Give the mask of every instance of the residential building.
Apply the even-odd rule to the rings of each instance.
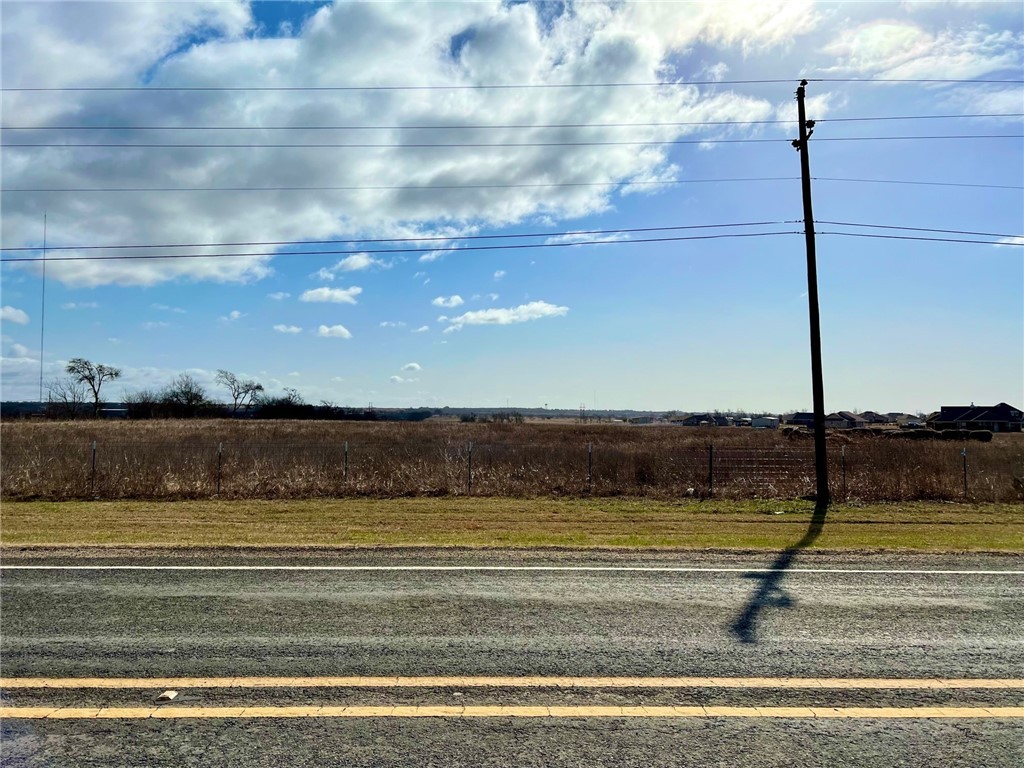
[[[994,432],[1021,432],[1024,427],[1024,412],[1003,402],[993,406],[975,406],[972,402],[971,406],[943,406],[938,413],[929,416],[928,425],[934,429],[987,430]]]

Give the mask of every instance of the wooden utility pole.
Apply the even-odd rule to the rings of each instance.
[[[805,105],[805,88],[808,82],[803,79],[795,92],[798,106],[799,139],[792,143],[800,154],[807,268],[812,380],[816,482],[816,500],[819,505],[828,505],[830,501],[828,477],[822,364],[814,223],[812,208],[811,183],[808,148],[808,139],[813,132],[814,122],[806,120]]]

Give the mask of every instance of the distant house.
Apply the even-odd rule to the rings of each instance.
[[[814,417],[813,413],[797,412],[792,414],[787,415],[782,418],[782,423],[788,426],[798,426],[802,427],[813,428],[814,424]]]
[[[871,411],[867,411],[860,414],[860,416],[868,425],[879,424],[893,423],[894,419],[889,418],[888,416]]]
[[[750,422],[751,426],[755,428],[759,428],[774,429],[778,428],[780,421],[779,417],[769,416],[759,416],[751,418]]]
[[[691,427],[728,426],[732,426],[732,418],[722,415],[703,413],[696,413],[678,418],[672,420],[671,424]]]
[[[867,422],[859,415],[846,411],[842,411],[826,415],[825,422],[826,428],[835,429],[840,429],[861,428],[866,426]]]
[[[993,406],[975,406],[972,402],[971,406],[942,406],[939,412],[928,417],[928,425],[934,429],[987,430],[994,432],[1021,432],[1024,427],[1024,412],[1003,402]]]

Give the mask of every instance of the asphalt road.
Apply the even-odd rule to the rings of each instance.
[[[0,660],[3,677],[433,676],[987,678],[1024,678],[1024,556],[800,553],[795,557],[717,553],[533,553],[494,551],[279,551],[139,552],[5,551],[0,587]],[[305,719],[6,720],[0,737],[2,765],[463,766],[818,766],[1018,766],[1024,763],[1024,719],[1011,719],[567,718],[313,718]],[[1024,689],[756,689],[705,687],[658,689],[465,688],[451,686],[410,688],[191,688],[182,692],[183,706],[331,705],[600,706],[791,706],[796,707],[1023,706]],[[4,689],[5,706],[151,706],[156,690]],[[174,566],[174,570],[66,570],[64,566]],[[52,570],[19,570],[26,565],[59,567]]]

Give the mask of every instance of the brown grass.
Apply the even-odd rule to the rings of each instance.
[[[703,501],[667,502],[612,499],[537,499],[462,498],[456,499],[363,499],[287,501],[221,501],[10,502],[3,505],[3,546],[160,546],[183,547],[228,546],[286,546],[299,547],[400,546],[695,548],[779,549],[797,544],[809,527],[813,504],[800,501]],[[813,547],[829,549],[903,549],[925,551],[1024,551],[1024,509],[1020,505],[916,503],[833,507]]]
[[[133,422],[13,422],[2,424],[2,473],[0,491],[4,499],[256,499],[437,496],[548,497],[637,497],[660,499],[692,497],[785,499],[803,497],[814,490],[811,442],[789,439],[777,432],[734,428],[704,429],[594,425],[327,422],[198,420]],[[834,496],[854,501],[963,500],[962,444],[838,435],[830,439],[830,469]],[[968,499],[995,502],[1018,502],[1024,499],[1024,435],[998,435],[991,443],[968,443]],[[471,489],[469,485],[469,443],[473,442]],[[588,473],[588,444],[593,444],[593,469]],[[92,465],[91,442],[97,442],[95,474]],[[709,459],[714,470],[709,485]]]

